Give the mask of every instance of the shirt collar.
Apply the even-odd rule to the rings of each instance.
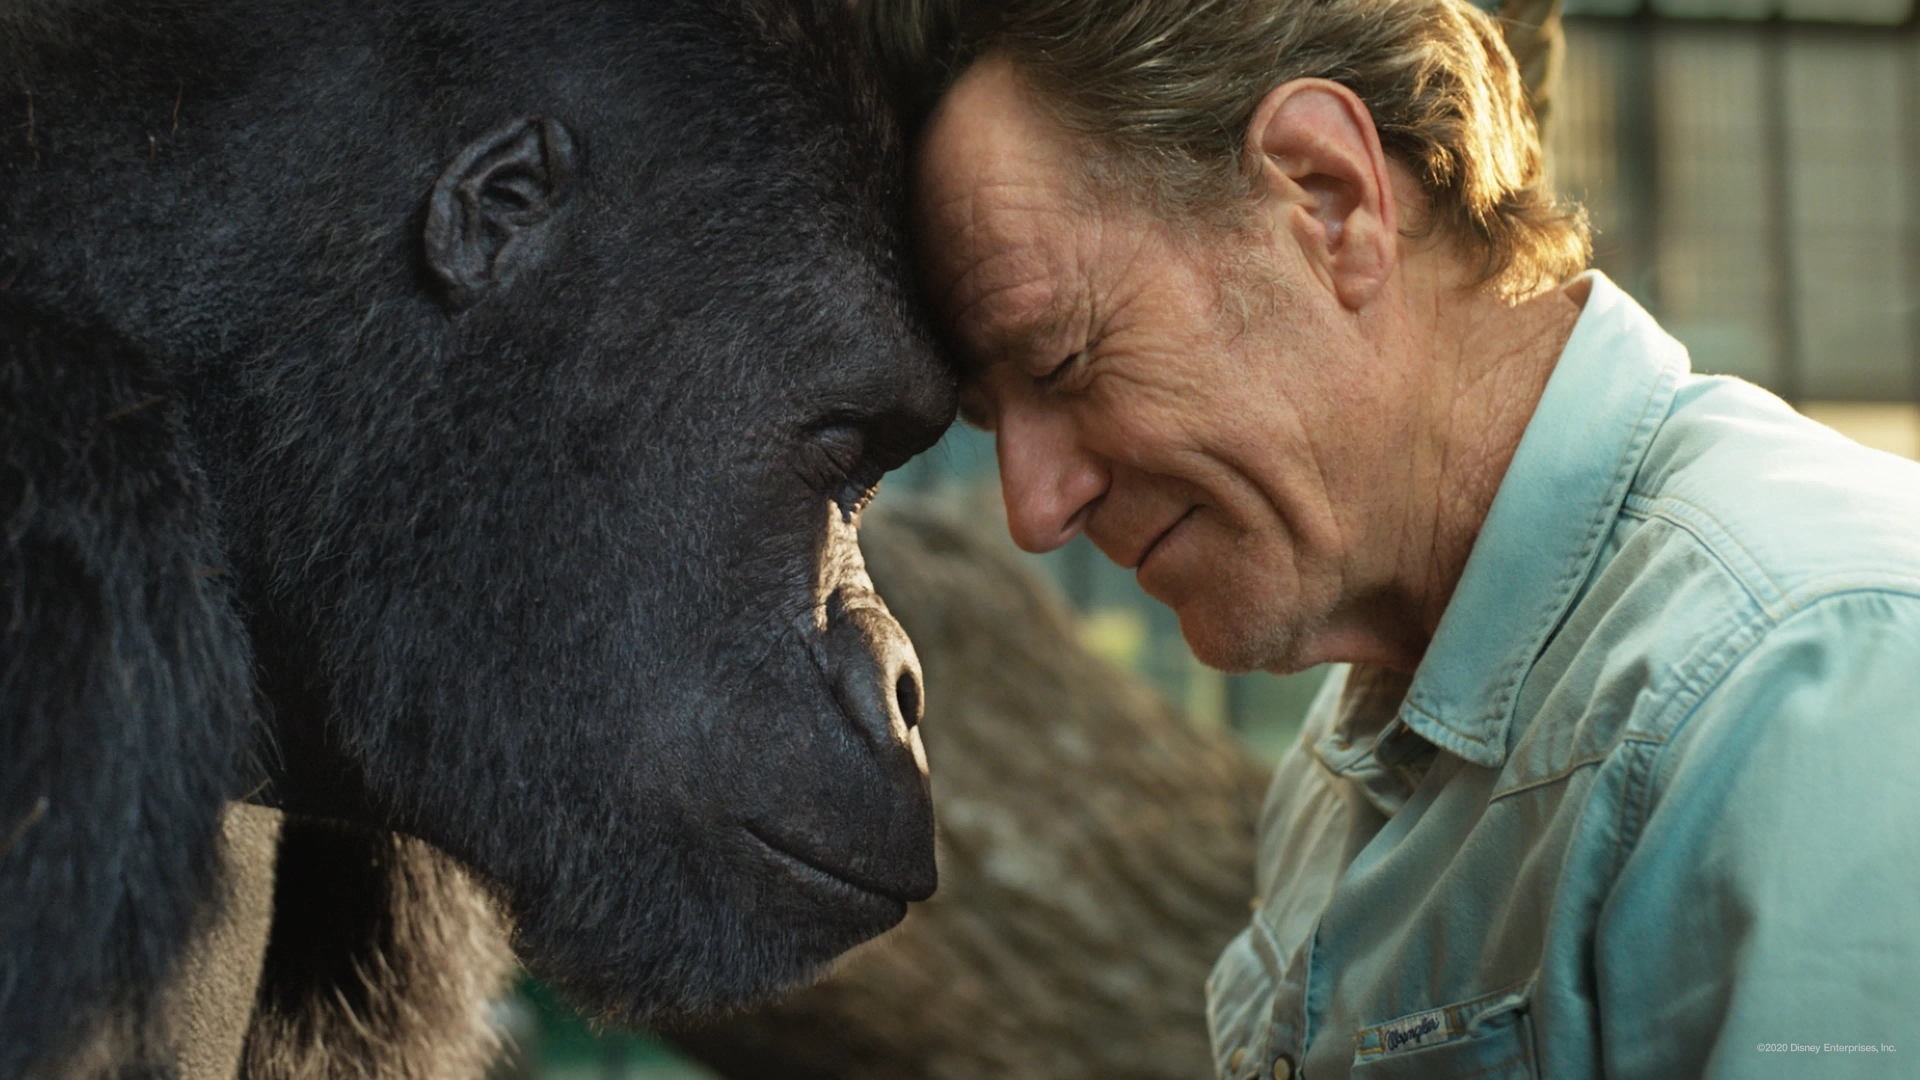
[[[1680,376],[1688,371],[1686,352],[1640,306],[1598,271],[1587,272],[1589,296],[1504,477],[1456,588],[1400,709],[1399,719],[1426,740],[1477,765],[1498,769],[1506,759],[1515,704],[1525,677],[1573,602],[1609,533],[1649,444],[1667,415]]]

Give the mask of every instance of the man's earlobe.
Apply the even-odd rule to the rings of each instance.
[[[435,183],[429,202],[424,235],[425,260],[447,307],[456,312],[472,307],[492,289],[507,284],[518,271],[542,259],[553,219],[572,193],[577,167],[575,143],[565,127],[548,117],[519,117],[486,133],[463,149]]]

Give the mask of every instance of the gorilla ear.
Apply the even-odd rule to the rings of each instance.
[[[569,199],[577,172],[574,140],[560,123],[545,117],[521,117],[491,130],[463,149],[438,179],[430,197],[424,235],[426,261],[451,311],[463,311],[481,300],[490,289],[507,284],[520,269],[538,263],[544,255],[553,218]]]

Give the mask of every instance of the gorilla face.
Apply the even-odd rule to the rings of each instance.
[[[838,24],[824,12],[783,21],[687,11],[677,28],[600,13],[604,67],[473,134],[422,193],[421,269],[445,330],[394,356],[338,349],[236,396],[239,424],[262,435],[238,482],[275,632],[275,682],[329,706],[301,740],[332,765],[315,780],[288,754],[289,797],[320,813],[356,813],[420,836],[467,863],[505,899],[524,959],[591,1007],[631,1016],[719,1004],[792,981],[897,921],[934,887],[933,826],[919,735],[920,673],[910,645],[869,584],[854,538],[860,512],[882,474],[931,444],[952,418],[952,378],[929,346],[905,291],[898,142],[845,55],[830,55]],[[664,74],[705,68],[691,84]]]
[[[590,1009],[630,1019],[730,1002],[805,977],[839,952],[891,926],[934,888],[933,827],[919,736],[920,673],[909,643],[870,586],[854,539],[860,511],[883,473],[934,442],[954,413],[953,377],[931,348],[905,284],[902,153],[839,3],[413,0],[387,5],[228,0],[193,51],[222,57],[179,81],[154,44],[119,75],[124,85],[184,101],[181,132],[149,162],[103,154],[53,187],[23,187],[13,214],[45,280],[82,280],[94,316],[163,361],[182,388],[272,713],[270,798],[290,811],[406,831],[458,858],[504,902],[523,959]],[[85,199],[133,186],[140,223],[103,226]],[[42,126],[35,154],[60,147],[58,127]]]

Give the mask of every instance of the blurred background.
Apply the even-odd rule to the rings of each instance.
[[[1920,459],[1920,33],[1912,0],[1565,0],[1566,52],[1549,124],[1550,166],[1558,189],[1588,206],[1596,229],[1596,265],[1652,311],[1690,349],[1695,371],[1736,375],[1771,389],[1812,416],[1869,445]],[[1139,674],[1200,728],[1231,732],[1253,755],[1269,761],[1287,746],[1323,674],[1225,676],[1200,666],[1185,647],[1173,617],[1081,537],[1051,555],[1029,557],[1072,607],[1081,643],[1118,668]],[[641,1034],[595,1030],[531,983],[500,1015],[522,1048],[515,1076],[676,1080],[712,1077]],[[886,480],[881,503],[908,495],[944,502],[976,521],[1001,516],[991,438],[958,426],[938,446]]]

